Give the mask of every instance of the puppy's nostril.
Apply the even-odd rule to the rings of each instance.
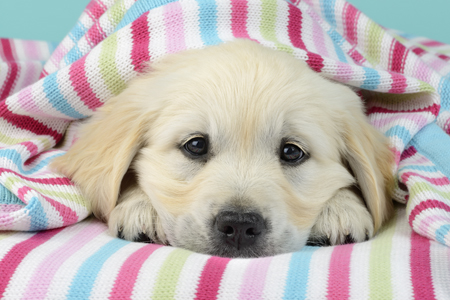
[[[256,233],[254,228],[250,228],[246,230],[245,234],[250,237],[253,236],[254,236],[258,233]]]
[[[224,233],[228,236],[230,236],[234,234],[234,230],[233,227],[229,226],[226,226],[224,229]]]

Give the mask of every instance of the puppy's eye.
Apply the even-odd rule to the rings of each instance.
[[[207,143],[205,139],[201,137],[196,137],[191,139],[184,144],[184,149],[190,154],[194,156],[199,156],[203,155],[207,153]]]
[[[299,162],[306,156],[305,152],[299,147],[296,145],[291,143],[287,143],[282,146],[280,158],[284,161],[291,164]]]

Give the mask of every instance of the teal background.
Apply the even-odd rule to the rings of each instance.
[[[0,37],[44,40],[56,42],[60,42],[73,26],[87,4],[90,0],[0,0]],[[348,0],[354,5],[373,20],[386,27],[397,29],[412,34],[426,37],[450,44],[450,0]]]

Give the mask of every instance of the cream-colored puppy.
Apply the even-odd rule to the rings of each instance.
[[[390,196],[392,154],[383,135],[369,125],[359,97],[347,87],[326,80],[308,68],[306,64],[286,53],[272,50],[248,40],[237,41],[171,55],[152,65],[149,72],[132,81],[120,95],[111,99],[81,128],[78,140],[66,154],[53,162],[53,167],[73,179],[89,200],[95,215],[108,222],[111,233],[129,240],[150,240],[209,254],[232,257],[251,257],[272,255],[302,249],[309,237],[314,241],[336,244],[352,241],[363,241],[377,231],[392,211]]]

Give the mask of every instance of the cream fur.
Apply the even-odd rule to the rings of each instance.
[[[351,234],[356,241],[364,241],[366,232],[370,236],[377,231],[392,212],[390,196],[392,154],[383,135],[369,125],[360,100],[349,88],[325,79],[309,69],[305,63],[285,53],[269,49],[248,40],[236,41],[168,56],[151,66],[151,71],[132,81],[127,89],[100,108],[80,132],[79,139],[65,155],[56,159],[51,166],[74,180],[90,201],[95,215],[108,222],[112,234],[116,235],[119,228],[126,239],[133,240],[141,231],[160,243],[167,243],[199,252],[222,255],[220,247],[211,243],[210,226],[215,216],[223,207],[232,206],[245,211],[258,210],[271,226],[261,249],[237,256],[263,256],[298,250],[305,244],[312,228],[314,236],[332,236],[332,244],[342,243],[346,234]],[[287,166],[281,163],[279,153],[281,140],[286,138],[298,141],[311,157],[298,166]],[[208,160],[192,160],[182,153],[182,144],[193,134],[207,135],[210,142]],[[120,192],[121,180],[129,169],[137,173],[136,180]],[[355,183],[359,186],[368,209],[351,188]]]

